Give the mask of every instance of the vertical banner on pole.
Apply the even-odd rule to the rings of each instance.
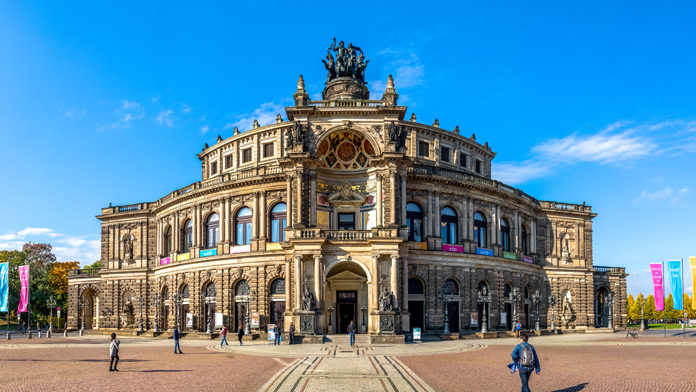
[[[5,262],[6,263],[0,263],[0,312],[8,312],[8,294],[9,290],[8,283],[9,285],[8,278],[9,263]]]
[[[682,278],[681,269],[681,260],[670,260],[666,263],[668,264],[668,269],[670,285],[673,298],[673,304],[675,310],[683,310]]]
[[[18,313],[23,312],[27,312],[27,306],[29,303],[29,265],[24,266],[19,266],[18,268],[21,287],[20,294],[20,299],[18,307]]]
[[[651,263],[650,268],[653,280],[654,287],[654,291],[655,309],[658,311],[664,311],[664,291],[663,284],[662,263]]]
[[[696,289],[696,257],[689,257],[691,276],[692,278],[692,309],[696,309],[696,295],[694,295],[694,291],[693,289]]]

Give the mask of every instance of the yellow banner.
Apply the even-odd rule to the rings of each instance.
[[[696,257],[689,257],[690,267],[692,279],[692,309],[696,309],[696,295],[694,295],[694,289],[696,289]]]

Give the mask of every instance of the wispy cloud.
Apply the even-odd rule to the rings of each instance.
[[[5,250],[20,250],[25,243],[30,242],[38,243],[43,242],[50,243],[53,247],[53,251],[56,256],[58,262],[69,261],[80,261],[83,265],[92,263],[100,258],[100,241],[92,236],[72,236],[56,232],[52,229],[48,228],[36,228],[28,227],[22,230],[14,231],[4,235],[0,235],[0,249]]]
[[[262,104],[251,113],[247,113],[236,116],[236,120],[225,125],[224,129],[228,129],[232,127],[237,126],[241,132],[252,129],[254,120],[258,120],[259,124],[262,126],[268,125],[275,122],[277,115],[284,112],[284,107],[281,103],[277,104],[273,102],[268,102]]]
[[[587,162],[599,164],[625,165],[630,164],[641,158],[671,153],[676,154],[685,151],[689,145],[688,141],[696,130],[696,121],[668,120],[656,123],[646,123],[634,125],[627,121],[617,121],[592,134],[583,134],[576,132],[561,138],[547,140],[532,148],[535,159],[516,162],[493,162],[493,170],[496,178],[514,185],[522,183],[551,174],[558,168],[564,165],[572,165],[581,162]],[[663,138],[654,137],[659,130],[660,135],[668,132],[673,135],[671,145],[666,145]],[[696,151],[696,139],[692,145]],[[543,166],[535,162],[544,162]]]
[[[80,110],[73,107],[69,109],[65,110],[61,108],[58,109],[61,114],[66,118],[81,117],[85,115],[86,115],[87,111],[83,109],[84,110]]]
[[[385,63],[384,70],[392,74],[396,90],[399,92],[401,100],[407,99],[407,95],[402,91],[421,85],[425,82],[425,68],[420,59],[416,51],[408,49],[386,49],[377,53],[375,57],[386,59],[380,62]],[[373,79],[368,83],[373,99],[379,99],[386,90],[386,78],[383,80],[377,79]],[[381,76],[379,72],[369,73],[368,71],[367,75],[375,74]]]
[[[191,113],[192,110],[190,106],[184,103],[183,105],[182,103],[182,113]]]
[[[159,113],[159,114],[156,119],[159,125],[163,125],[168,127],[172,127],[174,123],[174,119],[173,117],[174,111],[172,110],[164,110]]]
[[[688,194],[689,189],[685,187],[678,189],[670,187],[666,187],[666,188],[652,192],[648,192],[647,190],[643,190],[639,196],[633,200],[633,205],[638,205],[642,201],[663,201],[667,200],[671,204],[675,204],[682,200],[682,198]]]
[[[209,125],[205,125],[200,128],[201,133],[203,134],[209,131],[210,127]]]
[[[120,106],[113,111],[119,116],[117,121],[99,126],[98,125],[98,130],[103,132],[112,129],[128,128],[133,121],[142,119],[145,115],[145,111],[143,107],[140,103],[133,101],[123,100]]]

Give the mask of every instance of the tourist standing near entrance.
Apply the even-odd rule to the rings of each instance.
[[[243,341],[244,332],[243,325],[241,324],[239,324],[238,331],[238,339],[240,347],[242,344],[243,346],[242,339]]]
[[[112,332],[111,336],[110,351],[111,362],[110,363],[110,367],[109,371],[118,371],[117,366],[119,359],[118,353],[119,351],[119,344],[120,342],[115,340],[116,338],[116,334]]]
[[[516,333],[516,337],[519,338],[520,336],[521,328],[521,324],[520,320],[517,320],[517,322],[515,326]]]
[[[355,339],[356,327],[353,320],[351,320],[347,328],[347,332],[349,333],[350,339],[350,343],[351,347],[353,347],[355,343]]]
[[[178,350],[178,354],[183,354],[180,348],[180,342],[179,344],[180,337],[179,328],[178,330],[178,325],[175,325],[173,332],[173,336],[175,343],[174,349],[174,353],[177,354],[177,348]]]
[[[296,329],[293,322],[291,322],[289,329],[289,344],[294,344],[295,334]]]
[[[281,324],[275,324],[274,328],[275,338],[274,345],[280,345],[281,343],[282,331],[280,325]]]
[[[227,330],[226,326],[223,326],[223,328],[221,332],[222,338],[220,344],[220,346],[221,348],[224,341],[225,345],[229,346],[229,345],[226,339]]]
[[[513,365],[516,364],[519,370],[522,385],[521,392],[530,392],[528,384],[532,371],[535,370],[537,375],[540,373],[540,364],[534,346],[528,343],[528,333],[521,333],[519,343],[515,348],[511,354],[513,362]]]

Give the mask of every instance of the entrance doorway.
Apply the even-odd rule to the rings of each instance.
[[[505,303],[505,308],[506,316],[505,320],[506,324],[504,325],[505,329],[511,329],[514,325],[513,323],[512,306],[510,303]]]
[[[348,333],[347,328],[352,320],[356,326],[357,324],[355,317],[356,315],[357,291],[336,291],[337,327],[337,333]]]
[[[410,324],[411,328],[420,328],[422,332],[424,329],[424,301],[416,300],[418,301],[409,301],[408,303],[410,315]]]
[[[460,325],[459,301],[447,302],[448,320],[449,328],[452,333],[458,333],[460,328],[459,323]]]

